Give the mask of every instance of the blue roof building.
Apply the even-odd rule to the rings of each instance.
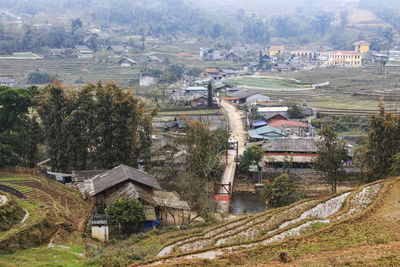
[[[285,134],[281,129],[266,125],[266,126],[261,127],[253,130],[248,131],[248,134],[251,140],[252,139],[254,141],[258,141],[270,139],[281,138],[283,138],[287,136]]]

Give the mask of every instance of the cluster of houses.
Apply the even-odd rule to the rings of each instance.
[[[219,95],[221,93],[225,93],[231,89],[234,90],[230,85],[224,82],[224,80],[230,78],[238,76],[238,71],[232,70],[227,70],[212,68],[206,68],[198,77],[188,76],[184,77],[184,82],[187,86],[180,91],[181,92],[176,92],[170,96],[170,98],[181,105],[186,106],[205,106],[208,104],[207,101],[208,90],[207,88],[208,84],[212,83],[213,94]],[[216,106],[218,101],[217,102],[217,98],[213,98],[213,105]]]
[[[14,78],[6,76],[2,77],[0,77],[0,86],[5,86],[10,87],[12,88],[16,86],[16,80]]]
[[[316,146],[318,138],[316,129],[308,122],[290,119],[289,105],[282,100],[272,101],[269,96],[260,93],[256,91],[246,90],[240,90],[230,94],[224,100],[232,102],[244,110],[244,120],[246,128],[248,128],[247,135],[248,142],[245,147],[258,146],[263,148],[265,155],[264,162],[271,166],[282,166],[287,161],[291,161],[294,166],[303,167],[308,167],[316,156]],[[307,117],[314,115],[312,109],[305,106],[299,106],[298,109]]]
[[[278,72],[293,70],[298,70],[301,68],[311,68],[317,65],[324,66],[359,67],[363,66],[363,56],[370,51],[370,44],[365,41],[360,41],[355,43],[354,44],[354,50],[344,51],[304,50],[286,50],[284,46],[270,46],[269,49],[262,50],[262,59],[266,62],[272,64],[271,69],[273,71],[280,71]]]
[[[217,61],[221,60],[234,61],[242,61],[246,59],[247,61],[247,53],[251,48],[251,46],[247,44],[243,44],[243,45],[232,47],[224,56],[220,51],[220,50],[212,48],[200,48],[199,59],[199,60],[204,61]]]
[[[361,67],[366,60],[365,56],[370,50],[370,44],[365,41],[361,41],[354,43],[354,50],[346,51],[330,51],[312,49],[310,50],[288,50],[282,45],[270,47],[262,50],[260,54],[260,58],[256,58],[248,55],[248,52],[251,47],[247,45],[233,47],[226,55],[222,56],[221,51],[212,48],[200,49],[200,54],[199,59],[203,61],[214,61],[218,60],[239,61],[247,62],[244,68],[247,71],[251,71],[255,72],[266,69],[277,72],[297,71],[301,69],[311,69],[317,66],[328,67],[326,66],[347,67]]]
[[[303,119],[291,119],[294,107],[281,99],[272,102],[270,97],[259,92],[246,89],[241,90],[229,93],[224,99],[233,103],[243,111],[244,118],[243,119],[247,132],[247,138],[246,149],[256,145],[262,147],[265,156],[262,161],[262,166],[266,168],[279,168],[289,164],[294,168],[310,168],[312,164],[317,156],[317,145],[320,140],[316,129],[311,123],[311,119],[315,116],[314,111],[305,104],[295,106],[296,111],[302,114]],[[349,159],[344,166],[352,166],[353,148],[350,144],[346,144],[346,150],[348,151]]]

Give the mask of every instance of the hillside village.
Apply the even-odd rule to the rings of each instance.
[[[327,1],[315,3],[307,1],[220,1],[114,1],[83,2],[75,0],[16,2],[0,4],[0,266],[319,266],[400,266],[400,200],[400,105],[400,15],[394,0]]]

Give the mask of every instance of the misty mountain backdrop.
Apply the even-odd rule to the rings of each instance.
[[[365,39],[372,43],[372,49],[381,50],[399,42],[400,18],[400,8],[391,8],[398,5],[395,0],[284,0],[237,0],[233,1],[227,0],[216,1],[210,0],[132,0],[62,0],[58,1],[48,0],[16,0],[12,1],[0,0],[0,9],[2,13],[0,28],[0,53],[31,50],[38,51],[44,46],[59,48],[72,46],[78,44],[88,44],[82,29],[96,28],[106,31],[111,28],[123,27],[126,34],[153,36],[166,39],[195,39],[227,48],[238,43],[255,43],[265,46],[272,44],[283,44],[297,46],[309,46],[318,47],[324,44],[336,49],[349,49],[354,41]],[[71,21],[79,19],[79,29],[74,30]],[[22,23],[16,25],[11,22],[18,18]],[[46,30],[37,26],[46,25]]]

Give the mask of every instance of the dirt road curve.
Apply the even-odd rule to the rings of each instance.
[[[244,150],[245,137],[245,133],[242,119],[240,114],[236,108],[232,105],[222,100],[221,105],[222,109],[225,111],[228,118],[230,129],[230,136],[240,143],[238,143],[239,150],[239,154],[242,155]],[[233,184],[235,173],[236,165],[234,160],[236,155],[228,155],[228,163],[225,169],[223,176],[221,180],[221,184],[229,184],[229,183]],[[219,202],[217,209],[221,212],[228,213],[229,211],[229,203]],[[218,192],[222,194],[229,192]]]

